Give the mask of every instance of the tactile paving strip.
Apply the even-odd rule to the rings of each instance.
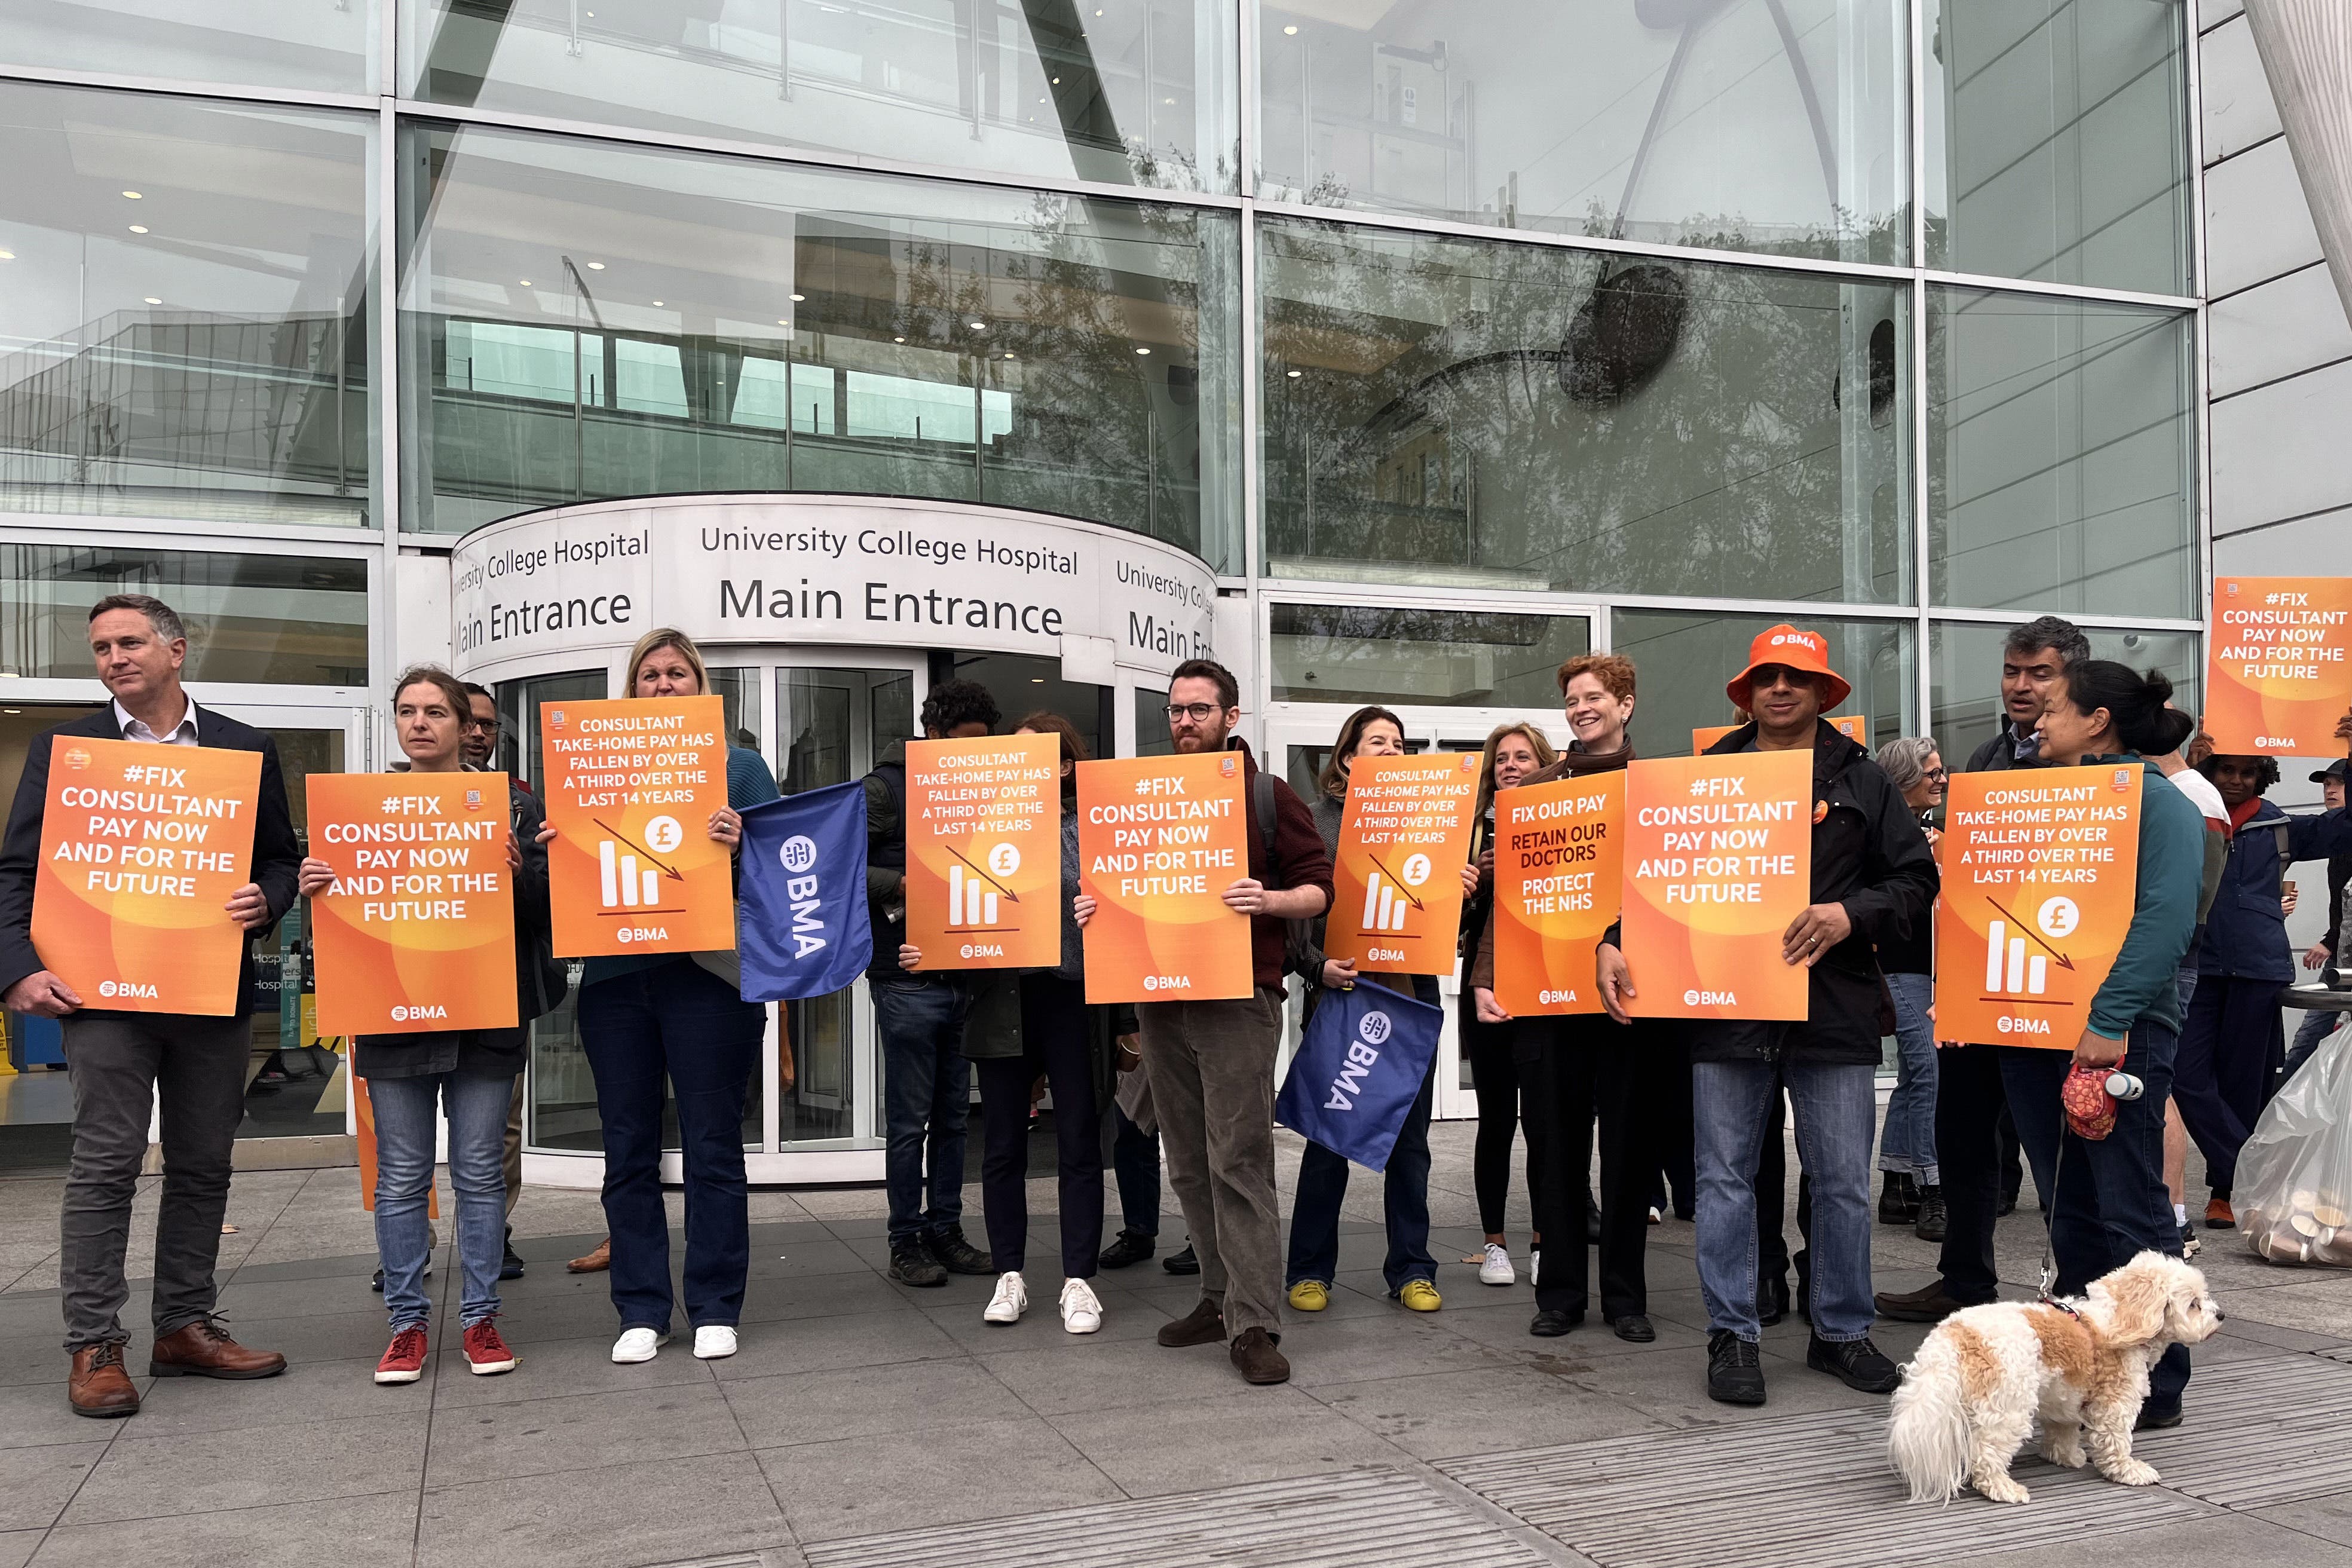
[[[2188,1419],[2179,1429],[2142,1436],[2134,1449],[2160,1471],[2162,1487],[2229,1509],[2252,1509],[2352,1494],[2352,1348],[2311,1355],[2293,1354],[2230,1363],[2193,1373],[2185,1401]]]
[[[1411,1475],[1396,1470],[1364,1469],[1150,1500],[1087,1506],[1034,1516],[844,1540],[803,1547],[811,1568],[1293,1568],[1310,1561],[1319,1568],[1543,1568],[1542,1556]]]
[[[1605,1568],[1860,1568],[2052,1547],[2090,1537],[2151,1529],[2208,1516],[2211,1510],[2165,1488],[2121,1489],[2088,1472],[2060,1470],[2036,1458],[2021,1458],[2012,1472],[2033,1494],[2028,1505],[1996,1505],[1966,1491],[1948,1506],[1914,1505],[1885,1461],[1885,1408],[1882,1405],[1660,1435],[1654,1434],[1437,1464],[1436,1468]]]

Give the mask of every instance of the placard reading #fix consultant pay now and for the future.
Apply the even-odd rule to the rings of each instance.
[[[1077,763],[1082,891],[1097,900],[1097,911],[1083,931],[1087,1002],[1245,998],[1254,989],[1250,921],[1222,901],[1226,888],[1247,873],[1242,759],[1235,752],[1092,762]]]
[[[231,894],[248,883],[261,759],[256,751],[172,746],[60,735],[54,737],[30,932],[41,963],[93,1008],[226,1016],[236,1012],[244,933],[225,910]]]
[[[2352,578],[2224,577],[2215,579],[2204,728],[2223,754],[2342,755],[2345,743],[2335,737],[2335,727],[2352,703]]]

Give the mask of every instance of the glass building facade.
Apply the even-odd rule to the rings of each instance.
[[[79,606],[124,586],[163,593],[190,615],[195,679],[332,766],[383,765],[381,684],[422,628],[446,624],[450,543],[480,524],[556,505],[635,496],[746,492],[911,497],[1083,519],[1196,554],[1221,582],[1220,653],[1244,673],[1254,740],[1302,763],[1360,700],[1407,710],[1420,745],[1475,742],[1500,713],[1552,708],[1548,670],[1569,650],[1612,647],[1639,661],[1646,747],[1729,719],[1721,687],[1756,630],[1786,618],[1826,628],[1874,739],[1932,731],[1956,757],[1991,731],[2001,628],[2053,611],[2197,697],[2206,563],[2192,49],[2178,0],[0,0],[0,773],[32,730],[98,694],[78,650]],[[1087,715],[1087,732],[1150,749],[1154,693]],[[779,729],[816,698],[746,668],[752,713]],[[841,1103],[872,1087],[839,1066]]]

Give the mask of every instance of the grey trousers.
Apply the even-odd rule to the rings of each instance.
[[[1182,1209],[1200,1265],[1203,1299],[1221,1308],[1229,1338],[1256,1327],[1279,1335],[1283,1272],[1280,1218],[1276,1192],[1273,1127],[1274,1072],[1280,1040],[1281,991],[1261,986],[1251,998],[1214,1001],[1173,1001],[1139,1004],[1141,1055],[1159,1122],[1169,1179]]]
[[[156,1233],[152,1321],[158,1339],[212,1314],[216,1300],[215,1270],[231,1176],[232,1146],[242,1115],[252,1026],[250,1017],[81,1013],[63,1019],[63,1046],[75,1102],[71,1152],[61,1211],[60,1285],[68,1350],[127,1339],[119,1316],[128,1299],[125,1263],[134,1195],[147,1148],[151,1110],[158,1099],[164,1171]]]

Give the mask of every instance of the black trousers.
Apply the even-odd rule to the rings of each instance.
[[[1947,1216],[1947,1230],[1938,1265],[1946,1293],[1969,1306],[1996,1300],[1998,1279],[1994,1249],[1995,1225],[2007,1178],[2006,1162],[2017,1158],[2014,1128],[2006,1121],[2007,1104],[1999,1046],[1957,1045],[1939,1047],[1936,1138]]]
[[[1692,1220],[1696,1210],[1695,1129],[1687,1037],[1678,1029],[1661,1029],[1660,1096],[1653,1111],[1660,1168],[1652,1186],[1650,1203],[1663,1211],[1670,1206],[1678,1218]]]
[[[1474,1087],[1478,1097],[1478,1122],[1474,1149],[1474,1184],[1483,1232],[1488,1236],[1504,1233],[1510,1179],[1511,1147],[1522,1117],[1520,1070],[1515,1058],[1519,1020],[1496,1026],[1477,1020],[1474,994],[1466,985],[1459,1000],[1458,1028],[1463,1051],[1471,1064]],[[1536,1199],[1538,1171],[1531,1146],[1526,1176],[1531,1208]]]
[[[1795,1300],[1810,1301],[1810,1246],[1801,1246],[1792,1256],[1785,1241],[1787,1094],[1784,1086],[1776,1082],[1759,1155],[1754,1191],[1759,1242],[1759,1313],[1766,1305],[1761,1289],[1767,1281],[1784,1279],[1793,1260],[1795,1275]],[[1797,1211],[1800,1237],[1809,1244],[1811,1216],[1810,1177],[1801,1171]]]
[[[981,1088],[983,1131],[982,1181],[985,1221],[993,1267],[1001,1273],[1024,1269],[1027,1235],[1026,1181],[1031,1086],[1042,1072],[1052,1091],[1058,1160],[1061,1247],[1065,1278],[1089,1279],[1097,1273],[1105,1199],[1099,1129],[1083,982],[1031,973],[1020,977],[1024,1056],[975,1060]]]
[[[1648,1198],[1657,1167],[1657,1105],[1677,1089],[1672,1079],[1676,1060],[1685,1063],[1679,1093],[1688,1100],[1687,1060],[1673,1051],[1669,1026],[1647,1021],[1623,1026],[1600,1016],[1520,1022],[1523,1034],[1540,1037],[1532,1062],[1519,1064],[1530,1129],[1530,1155],[1542,1161],[1536,1198],[1536,1228],[1550,1239],[1536,1290],[1538,1308],[1582,1317],[1588,1310],[1590,1269],[1584,1211],[1596,1117],[1599,1121],[1601,1222],[1600,1295],[1604,1320],[1646,1312],[1645,1258]]]

